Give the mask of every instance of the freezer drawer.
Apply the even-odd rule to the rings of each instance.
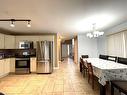
[[[38,61],[37,64],[37,73],[52,73],[53,69],[53,68],[52,64],[48,61]]]

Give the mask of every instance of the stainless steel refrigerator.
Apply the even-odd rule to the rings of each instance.
[[[37,46],[36,50],[37,64],[37,73],[52,73],[53,71],[53,42],[51,41],[38,41],[36,42]]]

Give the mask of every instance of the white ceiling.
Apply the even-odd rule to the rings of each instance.
[[[31,28],[27,28],[25,22],[16,22],[16,26],[17,27],[13,28],[9,26],[10,22],[0,22],[0,28],[1,28],[13,31],[17,33],[59,33],[66,36],[69,35],[75,35],[78,33],[84,33],[92,30],[92,24],[95,23],[97,24],[97,29],[102,30],[104,30],[119,24],[125,21],[127,21],[127,10],[126,12],[127,6],[127,0],[0,0],[0,19],[8,19],[6,18],[13,19],[30,19],[32,20],[31,24],[32,26]]]

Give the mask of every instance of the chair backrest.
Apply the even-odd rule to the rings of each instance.
[[[93,69],[92,64],[87,62],[88,73],[91,75],[93,75]]]
[[[80,58],[80,59],[81,64],[85,63],[84,62],[82,58]]]
[[[117,57],[115,56],[108,56],[108,60],[112,61],[117,62]]]
[[[85,60],[83,64],[87,69],[87,60]]]
[[[0,92],[0,95],[6,95],[4,94]]]
[[[82,58],[89,58],[89,56],[87,55],[81,55]]]
[[[127,95],[127,81],[125,80],[113,80],[115,81],[111,81],[111,83],[112,87],[113,87],[117,88],[120,92],[125,93],[121,95]],[[111,87],[111,89],[112,89],[112,88]]]
[[[117,63],[118,62],[119,63],[126,64],[127,66],[127,58],[118,57]]]
[[[99,55],[100,60],[101,59],[108,60],[108,56],[106,55]]]

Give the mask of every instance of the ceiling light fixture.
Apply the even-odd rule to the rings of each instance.
[[[15,22],[18,21],[22,21],[27,22],[27,27],[31,27],[31,23],[30,25],[31,20],[29,19],[0,19],[0,21],[11,21],[10,27],[11,25],[11,27],[15,27]]]
[[[94,23],[93,26],[93,31],[92,32],[88,32],[86,35],[87,37],[91,38],[95,37],[93,38],[96,38],[103,35],[104,33],[102,30],[101,32],[96,30],[96,23]]]
[[[27,22],[27,27],[31,27],[30,21]]]
[[[14,21],[12,20],[10,25],[11,27],[15,27]]]

